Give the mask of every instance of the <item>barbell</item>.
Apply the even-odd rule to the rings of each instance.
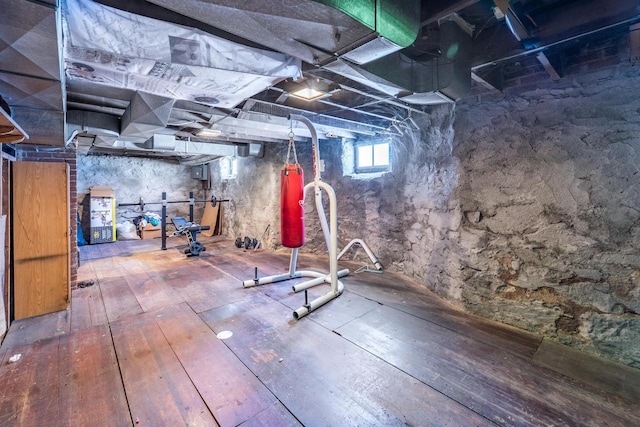
[[[117,207],[134,206],[140,206],[141,211],[145,211],[145,205],[161,205],[165,206],[171,203],[188,203],[192,205],[196,203],[211,203],[211,206],[215,208],[218,203],[229,202],[229,199],[217,199],[215,195],[212,195],[210,199],[206,200],[196,200],[192,198],[188,200],[179,200],[173,201],[164,199],[159,202],[145,202],[141,196],[139,202],[123,203],[119,203]]]
[[[195,203],[211,203],[212,207],[216,207],[218,203],[229,202],[229,199],[217,199],[215,195],[212,195],[210,199],[206,200],[195,200],[193,191],[189,193],[189,200],[179,200],[173,201],[167,200],[167,196],[166,192],[162,192],[162,202],[144,202],[144,199],[141,197],[139,202],[135,203],[119,203],[118,206],[140,206],[141,212],[144,212],[145,205],[158,204],[162,205],[161,222],[161,232],[162,244],[161,249],[166,251],[166,228],[167,206],[170,203],[189,203],[189,222],[193,222],[194,207]]]

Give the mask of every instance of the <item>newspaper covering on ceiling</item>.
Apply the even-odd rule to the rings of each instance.
[[[190,28],[130,13],[96,3],[90,0],[64,0],[63,14],[65,71],[68,79],[86,81],[116,87],[143,91],[166,97],[200,102],[225,108],[233,107],[243,100],[260,92],[284,78],[301,76],[301,61],[289,55],[248,47]]]

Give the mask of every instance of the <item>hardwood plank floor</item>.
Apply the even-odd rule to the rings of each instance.
[[[154,312],[122,319],[111,323],[112,334],[130,409],[131,417],[137,423],[154,426],[168,425],[217,425],[216,421],[198,392],[155,320]]]
[[[59,347],[59,336],[38,340],[30,344],[16,345],[6,352],[0,371],[0,426],[37,426],[43,420],[60,420],[63,414],[63,409],[59,403],[59,360],[60,356]],[[9,363],[9,357],[18,355],[22,356],[16,363]]]
[[[267,409],[276,402],[276,398],[266,388],[224,344],[216,335],[186,304],[165,308],[156,315],[156,321],[202,397],[221,425],[238,425],[254,417]]]
[[[626,407],[623,401],[585,387],[575,390],[574,384],[505,351],[461,335],[455,336],[444,328],[386,306],[381,307],[338,329],[338,333],[343,337],[459,402],[465,402],[472,409],[499,424],[530,425],[570,425],[574,424],[599,426],[606,425],[623,425],[626,420],[637,418],[638,412]]]
[[[404,276],[392,272],[351,274],[343,279],[345,293],[297,322],[291,313],[304,303],[304,293],[293,294],[291,281],[244,289],[240,281],[253,278],[256,267],[260,276],[285,273],[289,267],[289,252],[270,253],[236,248],[230,239],[198,237],[208,248],[200,257],[186,257],[182,251],[185,238],[168,238],[168,250],[160,251],[160,240],[130,241],[81,247],[79,279],[89,286],[73,290],[70,310],[13,322],[0,350],[0,426],[70,425],[317,426],[446,425],[452,426],[531,425],[640,426],[640,372],[545,341],[533,334],[463,313]],[[300,254],[299,269],[329,270],[327,257]],[[327,291],[324,285],[308,290],[309,300]],[[341,268],[356,269],[361,265],[342,261]],[[21,353],[20,361],[9,363],[10,356]],[[233,334],[224,340],[216,336],[221,331]]]
[[[71,331],[76,331],[95,326],[108,324],[108,320],[100,287],[95,281],[92,281],[93,284],[87,287],[79,288],[73,292],[71,304]]]
[[[241,315],[212,325],[214,331],[231,330],[234,335],[225,342],[231,349],[304,425],[348,426],[353,425],[466,425],[470,426],[491,425],[489,421],[417,380],[312,321],[298,322],[283,314],[283,306],[276,301]]]
[[[81,426],[94,425],[96,421],[95,414],[109,414],[108,418],[101,421],[101,425],[108,426],[120,426],[130,424],[130,417],[119,367],[108,326],[104,325],[80,330],[71,335],[69,339],[59,339],[60,408],[61,412],[60,419],[65,421],[70,426]]]

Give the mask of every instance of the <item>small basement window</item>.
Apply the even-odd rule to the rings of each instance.
[[[361,173],[382,172],[390,170],[390,144],[387,142],[383,142],[379,143],[359,144],[354,146],[355,150],[355,173]]]

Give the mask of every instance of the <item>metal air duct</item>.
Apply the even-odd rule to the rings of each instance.
[[[136,144],[141,148],[153,150],[164,151],[174,151],[176,148],[176,140],[174,135],[159,134],[155,134],[142,144]]]
[[[115,116],[103,113],[74,110],[69,110],[66,115],[67,133],[71,137],[68,139],[78,138],[78,145],[90,146],[97,141],[100,143],[109,145],[114,143],[119,136],[120,122],[119,118]]]
[[[174,135],[156,134],[143,143],[138,143],[119,139],[110,144],[94,144],[104,148],[116,148],[141,152],[158,152],[165,153],[168,151],[175,155],[183,156],[187,155],[210,156],[222,156],[261,157],[263,154],[263,146],[259,143],[218,143],[197,141],[180,139],[176,139]]]
[[[415,104],[430,104],[450,102],[465,95],[471,86],[471,36],[466,32],[468,25],[455,15],[440,21],[442,58],[421,62],[415,61],[403,54],[400,50],[413,44],[420,30],[420,0],[396,1],[392,0],[282,0],[271,2],[269,9],[265,11],[264,2],[253,0],[238,2],[230,0],[209,0],[196,4],[179,0],[147,0],[153,3],[227,31],[240,37],[301,59],[308,63],[317,65],[373,88]]]
[[[124,114],[121,123],[121,135],[129,137],[142,137],[146,139],[151,137],[157,133],[166,132],[165,128],[169,119],[173,105],[176,100],[173,99],[138,91],[135,94]]]
[[[448,102],[462,98],[471,88],[471,58],[472,38],[465,23],[454,15],[440,22],[442,56],[429,61],[416,61],[399,52],[388,55],[365,64],[356,64],[349,61],[339,60],[325,66],[328,70],[363,83],[411,103],[422,104],[431,104]],[[349,58],[346,54],[342,58]]]
[[[287,0],[271,1],[266,8],[264,1],[256,0],[237,1],[231,0],[212,0],[193,2],[186,2],[182,0],[146,0],[152,3],[220,29],[255,43],[293,56],[311,64],[323,64],[332,60],[335,56],[354,51],[353,56],[363,63],[411,45],[419,33],[420,0],[405,0],[401,2],[392,0]]]
[[[336,9],[346,14],[374,32],[359,40],[347,47],[344,53],[336,52],[351,62],[362,65],[389,55],[411,45],[415,41],[420,29],[420,0],[406,0],[401,2],[390,0],[352,0],[347,2],[342,0],[315,0],[316,2],[324,4]]]

